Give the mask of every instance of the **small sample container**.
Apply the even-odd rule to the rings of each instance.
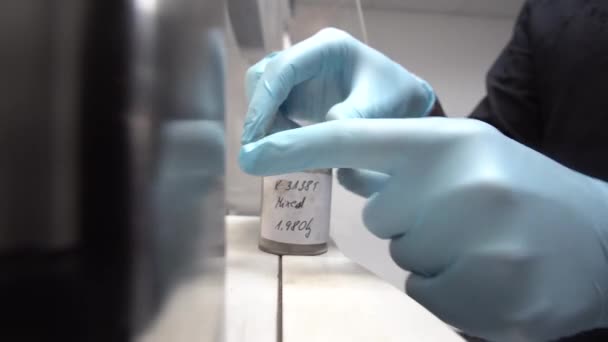
[[[259,243],[259,248],[266,252],[279,255],[317,255],[325,253],[328,247],[331,201],[332,175],[331,169],[322,169],[265,177],[263,178],[261,224]]]

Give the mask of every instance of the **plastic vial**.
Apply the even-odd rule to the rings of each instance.
[[[267,177],[263,178],[261,225],[259,241],[259,248],[266,252],[281,255],[318,255],[326,252],[328,247],[330,215],[332,178],[331,169],[321,169]]]

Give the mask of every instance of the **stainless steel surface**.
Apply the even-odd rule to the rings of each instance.
[[[476,16],[502,18],[514,18],[519,12],[525,0],[510,0],[506,1],[502,0],[362,0],[363,7],[369,9],[387,10],[392,11],[396,10],[422,12],[440,13],[450,15]],[[298,5],[322,5],[330,7],[338,3],[347,4],[354,6],[354,0],[294,0],[296,9],[297,10]]]
[[[57,1],[57,7],[32,0],[19,1],[3,1],[0,5],[0,36],[2,61],[0,65],[0,143],[0,192],[3,198],[0,202],[0,251],[6,252],[24,248],[41,248],[49,250],[71,247],[80,236],[75,228],[75,206],[77,199],[77,178],[74,170],[77,157],[77,149],[74,143],[79,101],[79,65],[78,60],[81,49],[82,18],[87,4],[77,1]]]
[[[22,0],[0,2],[0,92],[0,244],[0,341],[218,341],[222,339],[224,250],[224,69],[223,37],[225,10],[223,0],[128,0],[108,1],[58,0],[53,2]]]
[[[227,0],[227,4],[229,16],[236,41],[243,55],[247,60],[251,64],[255,63],[269,53],[273,51],[281,50],[283,46],[283,36],[287,29],[288,20],[291,14],[291,2],[287,0]]]

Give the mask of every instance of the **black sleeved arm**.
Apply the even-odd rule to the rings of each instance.
[[[520,142],[530,146],[537,146],[541,138],[540,121],[532,49],[530,45],[529,30],[530,4],[526,2],[517,20],[511,39],[492,66],[487,74],[486,81],[486,95],[472,112],[470,118],[481,120],[497,128],[504,134]],[[438,100],[428,116],[445,116]]]

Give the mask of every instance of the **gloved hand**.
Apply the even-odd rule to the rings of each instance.
[[[341,183],[355,192],[371,194],[363,212],[363,220],[368,229],[380,238],[391,239],[390,254],[397,264],[412,273],[405,286],[408,294],[444,321],[470,334],[496,341],[544,341],[607,325],[608,263],[608,184],[573,171],[506,137],[487,124],[471,119],[421,118],[413,119],[338,120],[277,133],[241,148],[240,165],[246,172],[257,175],[281,174],[306,169],[329,168],[359,168],[376,171],[370,174],[355,170],[339,170]]]
[[[297,122],[316,123],[329,119],[348,118],[388,118],[419,117],[425,115],[431,108],[435,100],[435,95],[429,85],[377,51],[365,45],[346,33],[336,29],[324,29],[312,37],[284,51],[270,55],[249,69],[246,78],[246,89],[250,102],[242,138],[242,143],[250,143],[270,133],[297,127]]]

